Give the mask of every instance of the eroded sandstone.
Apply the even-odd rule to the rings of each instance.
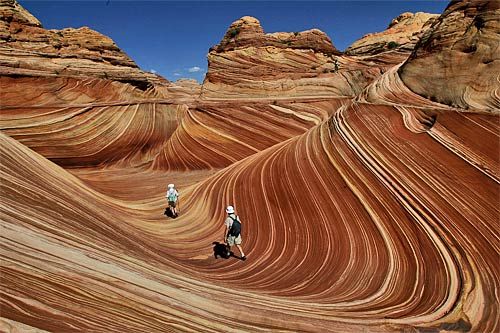
[[[450,104],[437,85],[453,85],[459,74],[474,89],[473,75],[491,82],[496,67],[476,66],[478,60],[491,58],[497,9],[488,2],[453,1],[443,15],[436,19],[407,62],[410,52],[403,48],[370,54],[379,47],[366,44],[365,54],[353,56],[331,53],[331,42],[318,32],[305,33],[311,40],[288,33],[264,34],[257,20],[246,17],[234,23],[248,25],[234,41],[230,29],[224,38],[225,46],[209,53],[209,74],[201,88],[191,80],[145,89],[94,74],[47,76],[43,57],[34,57],[41,71],[20,77],[5,74],[0,77],[0,223],[2,230],[0,273],[2,319],[0,329],[11,331],[89,332],[237,331],[344,332],[427,332],[450,331],[496,332],[500,329],[498,293],[500,281],[498,268],[499,128],[495,85],[485,86],[490,95],[469,93],[460,105],[461,84],[449,89]],[[215,259],[212,245],[222,239],[226,205],[233,204],[242,220],[246,261]],[[165,184],[173,182],[180,188],[180,217],[174,220],[163,217]],[[41,25],[12,2],[3,0],[1,10],[29,27],[41,29]],[[477,39],[472,58],[464,58],[461,51],[470,35]],[[446,55],[449,77],[430,72]],[[476,32],[472,27],[480,16],[487,19]],[[421,80],[427,82],[421,93],[413,86]],[[290,46],[276,41],[298,37]]]

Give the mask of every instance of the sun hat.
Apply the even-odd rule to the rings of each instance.
[[[227,205],[226,211],[229,215],[230,214],[234,213],[234,209],[233,206],[229,205],[228,207]]]

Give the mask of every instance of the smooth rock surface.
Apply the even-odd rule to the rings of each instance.
[[[454,84],[463,56],[448,49],[461,44],[470,19],[446,21],[451,17],[480,12],[482,17],[495,17],[497,9],[465,1],[453,1],[438,21],[458,33],[442,34],[443,45],[422,41],[406,64],[410,53],[400,49],[377,54],[350,56],[332,54],[341,66],[336,73],[317,73],[311,66],[332,66],[318,41],[312,49],[244,44],[263,32],[257,20],[246,17],[236,22],[245,26],[241,42],[232,49],[209,52],[209,76],[201,88],[193,81],[155,84],[145,90],[116,80],[96,77],[95,73],[74,77],[38,75],[0,76],[0,283],[1,331],[21,332],[497,332],[500,328],[499,216],[500,176],[500,126],[498,108],[492,109],[495,95],[470,94],[464,107],[426,97],[439,84]],[[213,242],[222,242],[224,208],[233,204],[243,224],[243,246],[248,260],[215,258]],[[429,66],[436,66],[443,52],[447,55],[450,77],[434,78],[437,83],[428,82],[424,93],[415,92],[414,83],[431,75],[422,59],[428,56]],[[180,192],[178,219],[164,217],[166,184],[174,182]],[[489,79],[495,74],[471,61],[459,70],[462,77],[480,76]],[[488,56],[492,21],[487,19],[475,56]],[[37,21],[24,12],[25,24],[38,28]],[[251,77],[250,66],[260,65]],[[460,84],[449,95],[460,94]]]
[[[419,12],[415,13],[406,12],[393,19],[385,31],[377,33],[371,33],[356,41],[345,50],[346,54],[351,55],[371,55],[396,49],[403,51],[411,52],[422,35],[430,26],[439,15]]]
[[[418,94],[441,103],[458,107],[498,113],[500,109],[500,2],[483,0],[471,1],[452,1],[444,12],[424,35],[407,61],[400,69],[400,75],[404,82],[410,89]]]

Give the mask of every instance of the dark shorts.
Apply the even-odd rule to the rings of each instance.
[[[176,202],[172,201],[168,201],[168,205],[171,207],[175,208],[176,206]]]

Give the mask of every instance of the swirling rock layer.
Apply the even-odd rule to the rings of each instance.
[[[114,80],[92,77],[0,77],[0,138],[0,288],[1,330],[17,332],[372,332],[497,332],[500,328],[499,215],[499,114],[488,99],[476,98],[478,107],[451,106],[415,93],[400,74],[418,58],[401,65],[408,53],[395,51],[353,57],[333,55],[343,67],[326,77],[303,70],[326,55],[323,51],[260,45],[234,45],[234,50],[225,49],[215,56],[200,95],[197,86],[180,82],[177,87],[158,85],[145,90]],[[243,246],[248,260],[214,258],[213,241],[223,241],[224,207],[233,204],[243,223]],[[174,220],[163,217],[165,184],[174,182],[180,190],[180,217]],[[283,79],[301,83],[307,73],[314,84],[301,90],[282,89],[280,96],[271,94],[267,87]],[[248,62],[265,64],[247,86],[242,85],[243,56],[251,52]],[[248,37],[263,33],[251,18],[246,18]],[[223,81],[234,80],[237,92]],[[453,2],[449,8],[459,8],[464,2]],[[485,17],[496,11],[483,8]],[[449,9],[440,19],[453,15]],[[219,71],[233,74],[225,78]],[[301,66],[290,66],[291,59]]]
[[[316,29],[301,32],[265,34],[257,19],[250,17],[242,17],[230,26],[221,43],[211,48],[208,58],[209,64],[201,95],[203,99],[232,99],[296,97],[351,97],[361,92],[363,88],[390,67],[406,59],[407,53],[392,52],[378,59],[343,56],[336,50],[331,41],[324,33]]]

